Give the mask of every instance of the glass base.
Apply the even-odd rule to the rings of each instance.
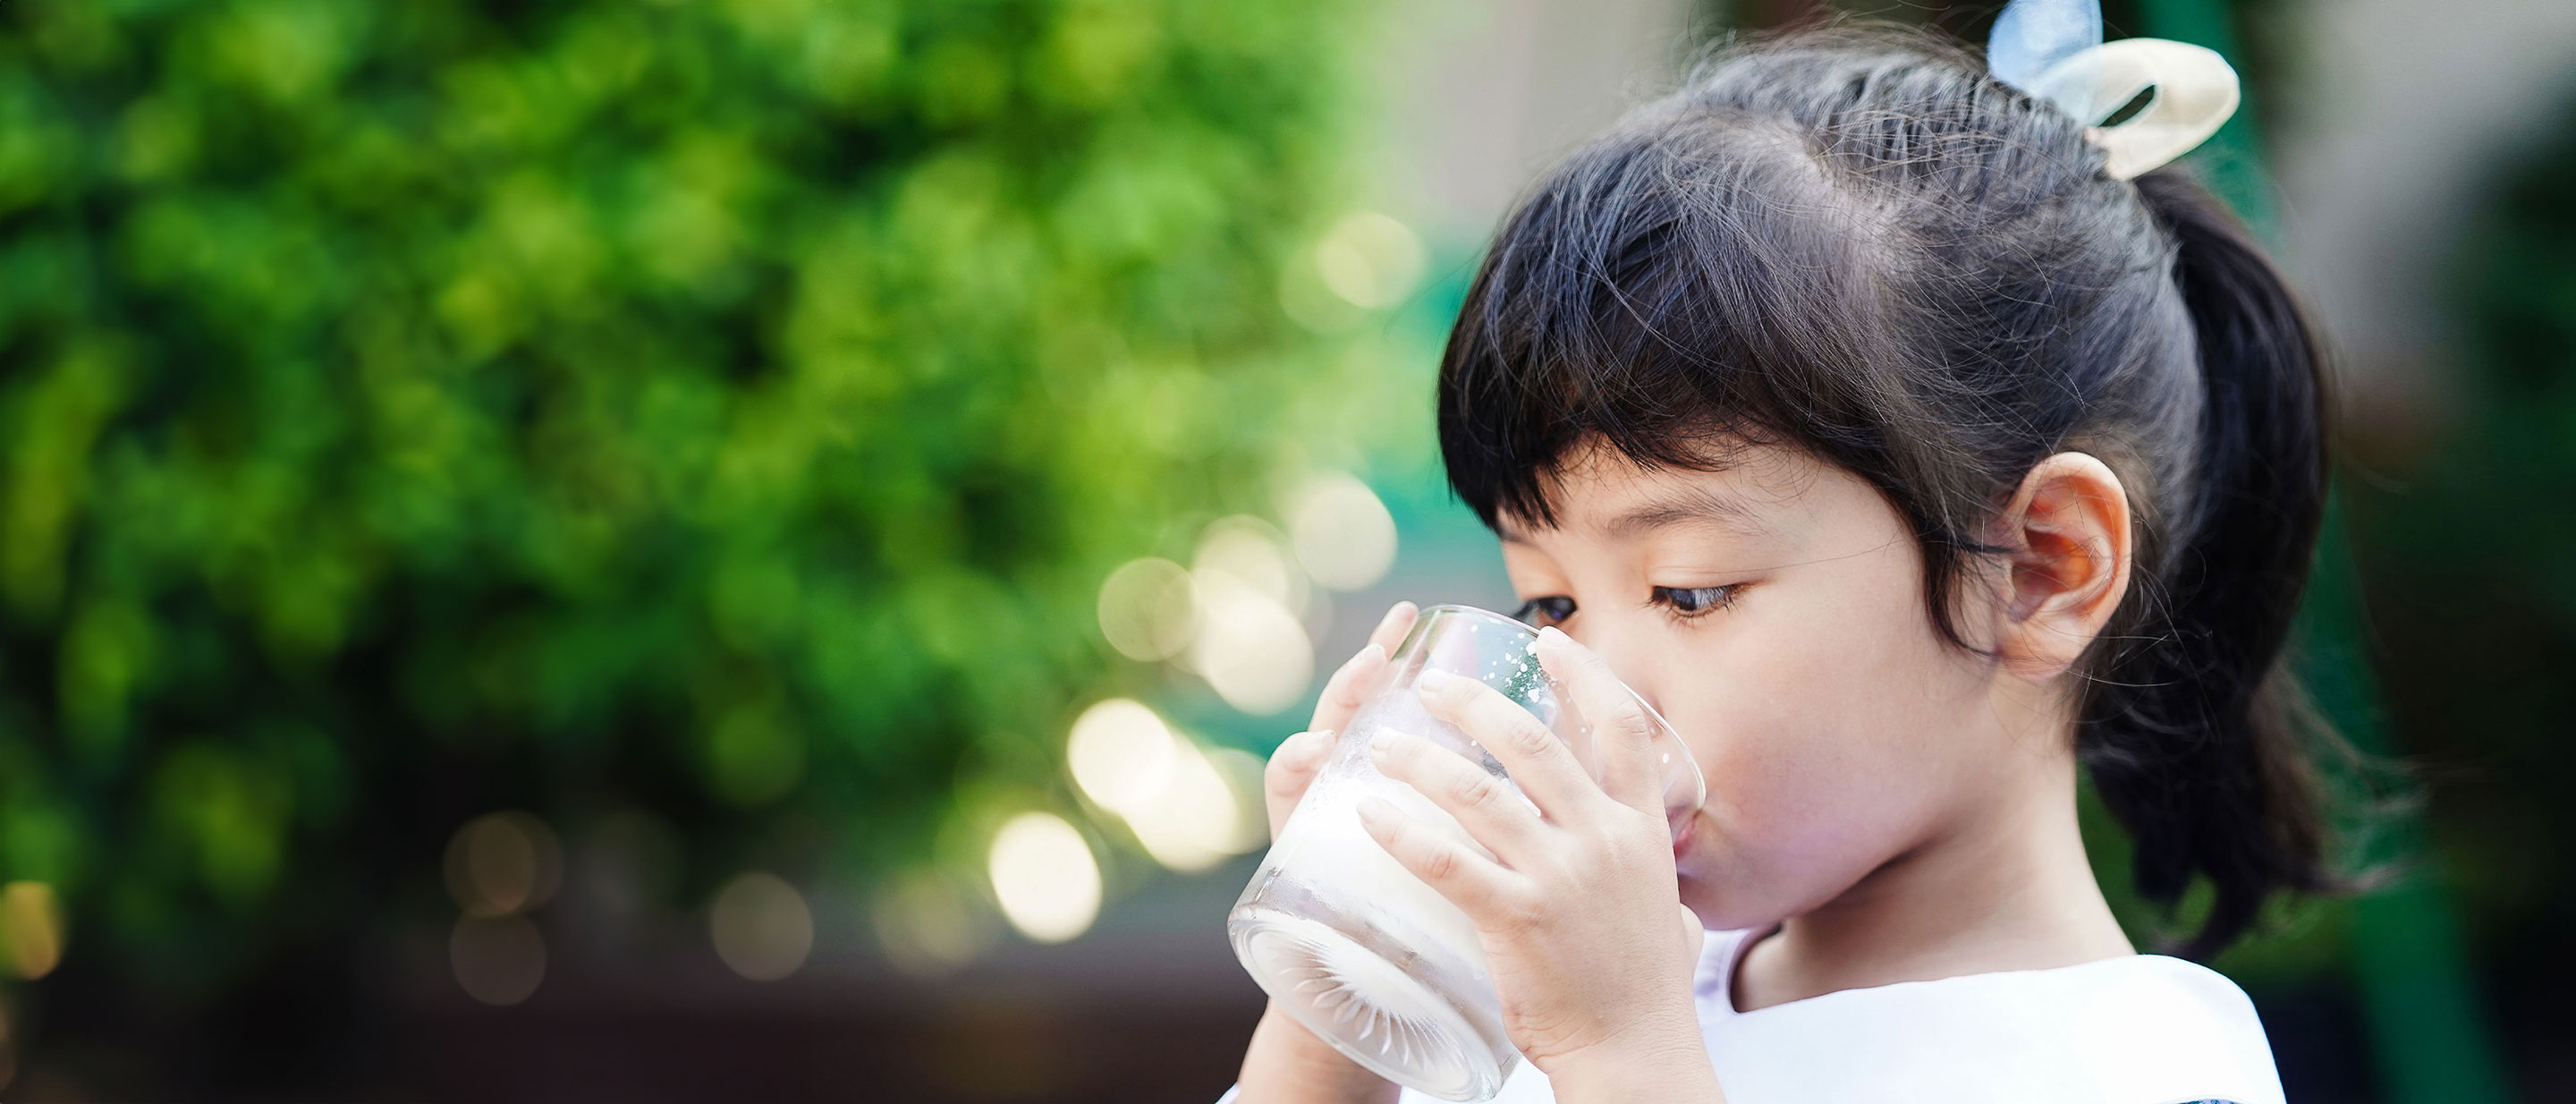
[[[1499,1091],[1513,1053],[1505,1047],[1501,1059],[1454,1004],[1380,954],[1323,923],[1268,909],[1240,908],[1229,919],[1229,936],[1243,965],[1286,1012],[1345,1055],[1387,1079],[1446,1101],[1487,1101]]]

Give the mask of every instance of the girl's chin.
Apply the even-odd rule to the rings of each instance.
[[[1715,898],[1710,886],[1685,876],[1681,881],[1679,894],[1681,902],[1698,920],[1703,929],[1712,931],[1729,930],[1728,917]]]
[[[1673,854],[1682,897],[1687,904],[1696,896],[1704,896],[1713,889],[1708,857],[1708,831],[1700,816],[1695,816],[1682,825],[1673,842]]]
[[[1732,919],[1745,903],[1741,886],[1731,892],[1723,885],[1718,852],[1719,833],[1704,814],[1692,817],[1674,844],[1679,899],[1699,917],[1708,930],[1723,930],[1731,925],[1720,922]]]

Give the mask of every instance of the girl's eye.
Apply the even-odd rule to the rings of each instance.
[[[1570,597],[1556,596],[1530,598],[1522,604],[1513,617],[1535,628],[1560,625],[1575,613],[1575,603]]]
[[[1666,606],[1678,617],[1687,618],[1732,605],[1737,598],[1740,584],[1694,588],[1652,587],[1651,601]]]

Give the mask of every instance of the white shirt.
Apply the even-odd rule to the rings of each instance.
[[[1840,991],[1742,1013],[1731,1005],[1732,977],[1754,931],[1709,932],[1694,987],[1698,1015],[1720,1084],[1730,1104],[2169,1104],[2214,1100],[2245,1104],[2285,1104],[2264,1030],[2248,997],[2227,978],[2202,966],[2163,955],[2134,955],[2045,970],[1996,972]],[[1510,1075],[1493,1104],[1554,1104],[1545,1076],[1524,1061]],[[1401,1104],[1438,1104],[1433,1098],[1407,1090]]]

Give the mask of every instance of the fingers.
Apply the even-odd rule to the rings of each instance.
[[[1455,818],[1469,835],[1508,865],[1517,867],[1543,827],[1536,809],[1506,782],[1457,752],[1417,735],[1382,730],[1372,741],[1368,750],[1373,764],[1383,775],[1408,785]]]
[[[1458,727],[1500,762],[1516,784],[1549,819],[1565,824],[1579,818],[1583,802],[1601,792],[1565,743],[1526,709],[1478,681],[1428,668],[1421,675],[1417,688],[1427,710],[1435,717]]]
[[[1411,601],[1397,602],[1382,618],[1380,624],[1372,631],[1370,642],[1391,654],[1401,642],[1418,616],[1418,609]]]
[[[1388,657],[1384,650],[1372,642],[1349,659],[1331,675],[1319,697],[1308,727],[1310,731],[1340,731],[1365,702],[1369,690],[1374,687],[1378,673],[1383,669]]]
[[[1372,796],[1361,800],[1357,812],[1365,830],[1407,870],[1469,914],[1490,914],[1513,886],[1516,875],[1462,843],[1406,815],[1384,799]]]
[[[1334,733],[1307,730],[1290,736],[1275,749],[1264,771],[1264,793],[1267,818],[1272,838],[1276,839],[1288,818],[1330,756],[1334,743]]]
[[[1662,778],[1654,740],[1661,726],[1641,700],[1614,674],[1599,655],[1551,625],[1540,632],[1532,649],[1548,673],[1559,681],[1583,721],[1592,728],[1591,741],[1601,766],[1600,788],[1621,803],[1662,816]]]
[[[1377,678],[1387,659],[1409,630],[1418,613],[1412,602],[1399,602],[1388,611],[1371,634],[1370,643],[1346,662],[1328,679],[1307,728],[1314,731],[1341,731],[1376,686]]]

